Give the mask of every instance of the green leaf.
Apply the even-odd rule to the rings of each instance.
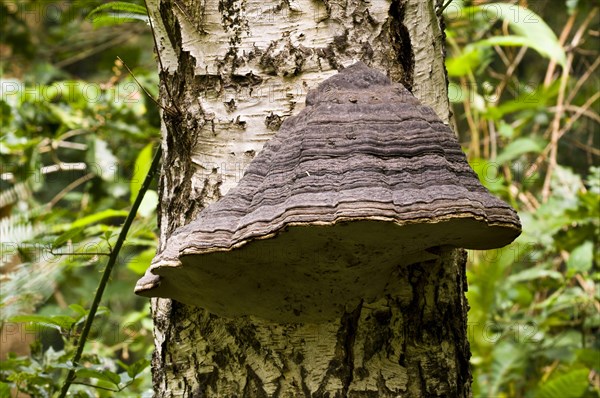
[[[80,113],[72,110],[73,109],[66,110],[61,107],[50,103],[44,104],[50,112],[61,122],[70,129],[76,129],[84,124],[83,118]]]
[[[487,110],[487,114],[496,120],[501,120],[505,115],[526,110],[538,110],[545,111],[548,104],[557,96],[559,88],[558,81],[555,81],[548,87],[543,86],[534,88],[528,85],[520,85],[515,88],[518,90],[517,97],[512,100],[503,101],[496,106],[490,106]]]
[[[134,378],[142,372],[146,368],[150,365],[150,361],[144,358],[143,358],[128,366],[127,371],[128,375],[132,378]]]
[[[517,5],[502,3],[492,3],[481,6],[473,7],[472,10],[486,14],[488,18],[495,19],[500,19],[508,23],[511,29],[515,32],[517,36],[497,36],[475,43],[479,46],[508,45],[506,46],[526,46],[535,50],[542,56],[553,59],[562,66],[565,67],[566,63],[566,55],[556,36],[550,27],[537,14],[530,10]]]
[[[133,311],[126,315],[122,320],[122,324],[124,325],[128,325],[136,323],[142,321],[147,320],[150,315],[150,307],[148,302],[140,311]]]
[[[585,272],[590,270],[592,266],[593,261],[593,257],[594,245],[592,241],[586,241],[586,242],[574,249],[571,253],[569,258],[567,262],[567,266],[569,270],[576,272]]]
[[[524,359],[525,351],[518,345],[505,340],[498,343],[494,348],[493,360],[491,370],[490,386],[486,396],[493,397],[501,396],[499,394],[502,385],[514,378],[516,374],[521,374],[521,369],[524,363]]]
[[[509,124],[508,124],[502,120],[501,119],[498,128],[498,133],[503,137],[508,139],[512,139],[514,135],[514,128]]]
[[[156,191],[152,190],[147,190],[141,203],[138,210],[138,214],[144,217],[148,217],[154,214],[158,206],[158,195]]]
[[[2,100],[0,100],[0,126],[7,126],[12,120],[13,119],[12,110],[10,106],[6,101]]]
[[[156,253],[156,248],[151,248],[142,252],[136,256],[131,259],[127,265],[127,267],[134,272],[139,275],[143,275],[149,266],[152,260]]]
[[[10,386],[6,383],[2,381],[0,381],[0,396],[10,397],[11,396],[11,390]]]
[[[110,314],[110,310],[108,307],[104,306],[99,306],[95,315],[95,317],[99,317],[106,314]]]
[[[143,148],[138,155],[136,159],[135,164],[134,174],[132,177],[130,184],[130,188],[131,192],[130,197],[130,203],[133,203],[149,170],[152,161],[153,153],[153,148],[154,144],[150,143]]]
[[[107,369],[82,368],[76,371],[76,376],[82,378],[92,378],[101,380],[106,381],[118,387],[121,380],[119,375]]]
[[[574,369],[565,374],[560,375],[552,378],[541,385],[536,396],[539,398],[566,398],[564,397],[574,398],[581,397],[587,390],[589,383],[588,379],[589,373],[589,369]]]
[[[128,214],[128,212],[123,210],[117,210],[109,209],[82,218],[76,221],[71,224],[70,228],[78,228],[99,222],[100,221],[105,220],[111,218],[115,218],[126,217]]]
[[[70,229],[65,232],[56,238],[52,245],[53,250],[62,246],[69,241],[73,241],[76,237],[80,239],[75,239],[78,241],[84,238],[83,233],[84,227],[80,227],[76,228]]]
[[[140,20],[146,22],[148,20],[147,16],[143,16],[134,14],[129,14],[125,17],[119,14],[111,13],[108,14],[93,16],[92,21],[94,28],[98,28],[118,25],[130,22],[135,22]]]
[[[472,159],[468,163],[478,176],[481,183],[490,191],[496,193],[500,193],[505,190],[504,179],[500,171],[497,163],[488,161],[484,159]]]
[[[110,230],[106,230],[103,235],[103,239],[107,242],[111,241],[110,240],[114,235],[114,231]]]
[[[88,229],[94,229],[94,227],[89,227],[89,225],[108,219],[117,217],[119,218],[127,216],[127,211],[109,209],[79,219],[71,224],[65,224],[56,226],[52,229],[56,233],[61,231],[65,231],[59,237],[55,239],[51,246],[54,248],[62,247],[66,242],[73,240],[74,241],[80,241],[86,237],[86,232],[84,232],[85,228],[88,227],[87,234],[92,234],[96,232]]]
[[[470,73],[480,65],[484,56],[483,46],[467,45],[459,55],[450,58],[446,60],[446,66],[449,77],[460,77],[468,75]]]
[[[107,142],[98,138],[95,138],[93,148],[93,160],[90,162],[91,170],[105,181],[114,181],[116,176],[117,171],[118,160],[109,146]]]
[[[145,7],[139,5],[126,2],[121,2],[117,1],[104,4],[94,9],[88,14],[86,18],[91,20],[94,27],[98,28],[99,27],[116,25],[128,22],[140,20],[148,23],[147,11]]]
[[[67,316],[62,315],[52,316],[47,316],[32,314],[28,315],[20,315],[10,318],[10,322],[29,322],[40,325],[55,329],[61,331],[65,330],[69,330],[76,321],[74,318]]]
[[[87,15],[88,19],[92,15],[100,12],[110,10],[128,12],[130,13],[146,15],[147,11],[145,7],[132,3],[126,2],[116,1],[114,2],[110,2],[99,6],[94,9]]]
[[[508,279],[509,282],[513,283],[545,278],[550,278],[558,280],[562,280],[563,276],[560,272],[539,268],[529,268],[519,272],[511,275]]]
[[[504,150],[499,154],[495,160],[496,163],[501,164],[511,161],[526,153],[539,153],[544,150],[545,145],[539,140],[523,137],[525,138],[520,138],[512,142],[504,148]]]
[[[600,350],[589,349],[580,349],[576,350],[577,360],[581,363],[585,365],[590,368],[596,368],[600,367]]]
[[[87,315],[88,311],[80,305],[75,303],[69,305],[69,308],[78,314],[78,315],[83,316]]]
[[[466,97],[467,92],[466,94],[462,89],[460,85],[451,81],[449,82],[448,91],[448,95],[450,102],[454,104],[463,102]]]

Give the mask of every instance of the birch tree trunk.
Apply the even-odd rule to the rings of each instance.
[[[443,26],[435,11],[441,6],[441,0],[349,0],[148,0],[148,7],[152,18],[163,68],[161,75],[161,97],[165,106],[181,110],[181,115],[163,111],[163,161],[160,189],[161,202],[159,212],[161,246],[174,229],[191,221],[207,205],[223,196],[241,177],[246,166],[287,117],[302,110],[307,90],[358,59],[382,71],[411,90],[422,102],[433,107],[443,121],[448,122],[447,80],[444,67]],[[465,255],[463,250],[443,249],[439,260],[399,269],[394,281],[397,294],[347,310],[340,320],[319,324],[276,324],[254,318],[228,319],[166,299],[152,299],[156,349],[152,365],[154,386],[157,397],[466,397],[470,395],[469,349],[466,332]]]

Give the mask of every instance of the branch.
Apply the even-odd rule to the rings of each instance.
[[[81,358],[88,335],[90,331],[96,313],[100,304],[104,290],[108,282],[113,268],[117,261],[119,253],[125,241],[129,229],[132,224],[144,196],[152,181],[161,157],[161,147],[159,146],[155,154],[148,172],[129,213],[124,223],[114,248],[111,252],[108,262],[103,274],[87,317],[79,340],[76,352],[72,360],[75,366]],[[67,395],[70,385],[75,381],[75,369],[71,368],[62,387],[59,398],[63,398]]]

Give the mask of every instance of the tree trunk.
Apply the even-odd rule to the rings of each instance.
[[[361,1],[261,0],[148,0],[148,5],[157,38],[161,62],[161,97],[165,106],[178,112],[163,112],[163,158],[159,214],[161,247],[174,229],[191,221],[206,205],[219,199],[240,179],[245,167],[279,127],[283,119],[302,110],[307,90],[358,59],[407,86],[422,102],[433,107],[443,121],[448,122],[447,80],[444,67],[443,28],[436,12],[442,1],[428,0]],[[337,321],[318,324],[276,324],[254,318],[228,319],[167,299],[152,299],[156,349],[153,360],[153,377],[156,396],[211,397],[466,397],[470,395],[469,347],[466,334],[465,251],[441,248],[440,260],[399,268],[394,281],[397,294],[350,309]]]

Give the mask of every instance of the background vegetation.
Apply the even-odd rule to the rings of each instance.
[[[152,346],[149,302],[131,294],[134,283],[155,253],[157,192],[155,185],[146,195],[106,291],[80,366],[70,362],[109,252],[146,173],[159,137],[159,117],[156,107],[127,71],[124,61],[144,88],[156,96],[158,79],[152,39],[141,8],[106,7],[88,14],[106,1],[47,1],[22,0],[0,2],[0,121],[0,233],[1,245],[0,278],[0,395],[51,397],[59,390],[68,370],[75,369],[77,377],[71,391],[82,397],[135,396],[152,394],[148,364]],[[553,0],[496,2],[454,0],[443,10],[447,26],[448,69],[456,130],[472,165],[488,189],[518,208],[525,232],[512,246],[494,251],[469,253],[469,330],[476,397],[600,397],[599,307],[600,149],[599,3],[594,0]]]

